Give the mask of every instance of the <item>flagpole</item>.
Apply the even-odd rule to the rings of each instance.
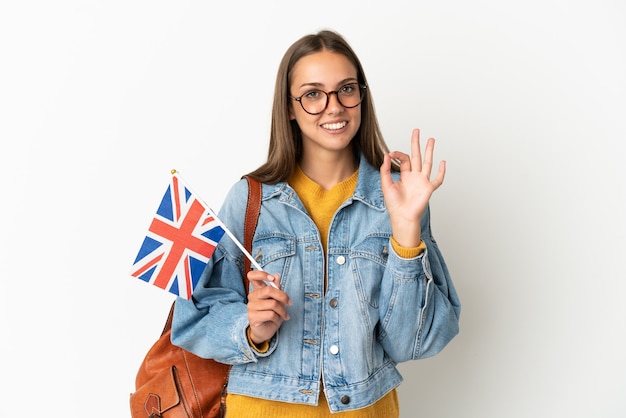
[[[225,225],[216,215],[212,209],[208,207],[208,210],[214,218],[214,219],[222,228],[225,232],[240,249],[246,256],[251,262],[257,270],[263,271],[262,268],[252,256]]]
[[[260,271],[264,271],[258,263],[226,226],[218,217],[212,209],[204,202],[205,207],[206,206],[216,222],[220,225],[225,232],[239,248],[250,261],[255,268]],[[189,186],[186,181],[183,181],[185,185],[192,193],[194,195],[200,198],[200,195],[196,193]],[[277,285],[272,282],[264,280],[265,283],[275,288],[278,288]],[[177,170],[173,169],[171,171],[172,175],[178,175],[180,178],[180,174]]]

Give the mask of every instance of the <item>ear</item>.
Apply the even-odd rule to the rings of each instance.
[[[295,114],[293,106],[293,104],[291,104],[289,108],[289,116],[290,120],[295,120]]]

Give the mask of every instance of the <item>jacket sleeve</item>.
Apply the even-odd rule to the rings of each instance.
[[[212,358],[222,363],[233,364],[256,361],[257,353],[250,347],[246,334],[248,323],[245,288],[242,275],[243,265],[243,254],[230,237],[224,235],[210,259],[190,300],[178,298],[175,304],[171,337],[172,343],[204,358]],[[218,215],[220,219],[240,242],[243,242],[243,225],[247,196],[247,183],[243,179],[233,187],[226,198]],[[269,352],[273,351],[271,344]]]
[[[426,250],[417,257],[410,259],[402,259],[391,248],[381,287],[380,311],[381,327],[379,338],[386,352],[394,361],[399,362],[434,356],[442,350],[459,332],[460,302],[443,257],[432,235],[430,227],[430,213],[428,208],[422,219],[422,239],[426,245]]]

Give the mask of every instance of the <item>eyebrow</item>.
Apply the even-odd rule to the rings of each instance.
[[[348,84],[354,83],[358,83],[358,79],[355,77],[351,77],[344,79],[337,83],[337,86],[342,86]],[[319,88],[323,86],[323,84],[318,82],[312,82],[308,83],[305,83],[299,86],[299,88],[308,87],[314,87]]]

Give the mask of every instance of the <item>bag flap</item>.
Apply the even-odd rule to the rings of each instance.
[[[152,379],[137,389],[137,391],[131,394],[130,399],[132,418],[148,417],[154,413],[160,414],[180,404],[181,400],[176,365],[163,370]]]

